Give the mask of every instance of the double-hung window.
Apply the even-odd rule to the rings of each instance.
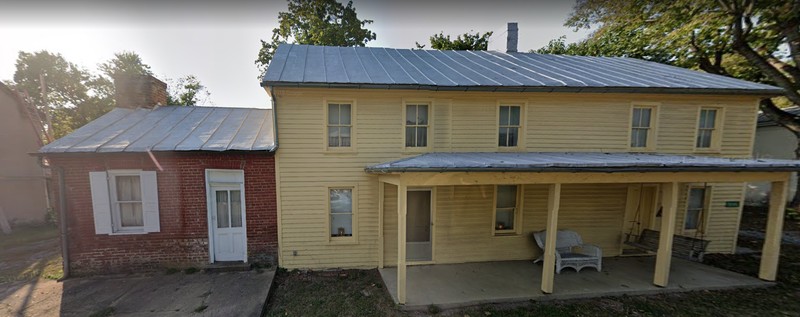
[[[518,231],[519,219],[519,186],[515,185],[497,185],[496,188],[495,198],[494,231],[497,234],[503,234],[514,233]]]
[[[697,129],[696,148],[701,149],[715,149],[718,145],[719,132],[718,129],[718,121],[719,113],[718,109],[712,108],[701,108],[700,111]]]
[[[89,172],[89,178],[92,200],[92,209],[96,234],[133,234],[155,232],[160,232],[157,178],[156,172],[152,171],[130,170],[110,170],[106,171]]]
[[[351,147],[352,117],[352,105],[345,103],[329,103],[327,106],[327,115],[328,119],[327,126],[327,144],[328,148],[347,148]]]
[[[352,186],[347,188],[329,188],[329,202],[330,224],[330,237],[349,237],[353,236],[353,190]]]
[[[521,126],[521,106],[517,105],[499,105],[498,140],[498,147],[517,147],[519,142]]]
[[[654,136],[653,120],[655,109],[654,107],[643,107],[635,106],[632,111],[631,127],[630,146],[633,149],[648,149],[652,147]]]
[[[405,147],[428,147],[429,113],[429,105],[425,104],[406,104],[405,125]]]
[[[118,175],[112,174],[110,178],[110,182],[112,189],[111,193],[112,213],[113,223],[116,231],[127,230],[141,230],[144,222],[143,216],[141,182],[139,174],[120,174]]]
[[[701,230],[702,216],[706,207],[707,199],[706,187],[690,187],[687,202],[687,206],[684,223],[684,230],[689,231]]]

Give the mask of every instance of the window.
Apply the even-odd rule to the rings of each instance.
[[[331,237],[348,237],[353,236],[353,188],[329,188],[329,195],[330,227],[330,233]]]
[[[494,227],[495,233],[513,233],[517,231],[518,215],[519,208],[518,199],[518,186],[514,185],[497,185],[496,190],[495,216]]]
[[[345,148],[351,146],[351,142],[352,120],[351,116],[352,104],[336,103],[328,103],[328,122],[327,126],[328,138],[328,148]]]
[[[696,148],[707,149],[716,147],[717,140],[716,142],[718,132],[716,130],[718,113],[718,109],[705,108],[701,108],[699,117],[697,135],[696,144]]]
[[[649,148],[653,140],[653,123],[652,125],[653,120],[654,107],[634,107],[632,113],[631,127],[630,148]]]
[[[521,106],[505,105],[501,105],[499,108],[499,138],[498,147],[514,147],[518,146],[520,130],[520,124]]]
[[[405,147],[427,147],[428,139],[429,111],[428,113],[429,106],[426,104],[411,104],[406,105],[405,126]]]
[[[92,200],[92,208],[96,234],[132,234],[154,232],[160,232],[157,180],[156,172],[152,171],[128,170],[111,170],[99,172],[90,172],[89,177]]]
[[[242,215],[241,190],[217,189],[215,192],[216,198],[215,196],[216,208],[217,228],[238,228],[242,227]]]
[[[706,189],[703,187],[689,187],[689,194],[687,202],[687,207],[684,224],[684,230],[696,230],[700,229],[701,223],[701,218],[706,205]]]

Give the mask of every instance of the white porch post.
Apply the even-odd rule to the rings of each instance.
[[[673,237],[675,230],[676,219],[679,187],[677,182],[662,184],[662,196],[663,208],[658,251],[657,252],[654,279],[654,284],[661,287],[666,287],[668,284],[672,252]]]
[[[397,202],[398,210],[398,238],[397,273],[397,296],[399,304],[406,304],[406,242],[407,194],[407,186],[402,184],[397,186],[398,188]]]
[[[777,181],[772,183],[770,194],[769,209],[765,237],[760,265],[759,278],[764,280],[775,281],[778,269],[783,222],[785,210],[787,190],[788,186],[786,181]]]
[[[542,292],[548,294],[552,293],[554,285],[556,241],[558,224],[558,215],[560,204],[561,184],[559,183],[549,185],[548,210],[546,232],[546,237],[543,261],[543,266],[541,288]]]

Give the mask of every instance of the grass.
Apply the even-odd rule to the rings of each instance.
[[[0,257],[3,263],[0,270],[0,283],[22,280],[26,280],[42,278],[51,279],[59,279],[63,277],[62,264],[57,237],[58,229],[52,226],[22,226],[15,228],[11,235],[0,235]]]
[[[58,237],[59,231],[57,227],[49,225],[43,225],[41,226],[23,226],[15,227],[10,235],[5,235],[0,232],[0,250],[6,250],[14,248],[18,246],[24,246],[29,244],[51,239]]]

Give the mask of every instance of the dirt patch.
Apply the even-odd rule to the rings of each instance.
[[[31,227],[17,229],[12,235],[4,236],[0,245],[0,284],[16,281],[31,280],[41,278],[58,279],[63,276],[59,241],[57,237],[58,233],[57,228],[47,226],[45,227]]]

